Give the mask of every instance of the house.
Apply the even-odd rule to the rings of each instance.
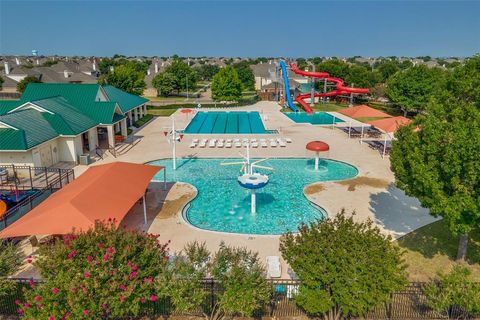
[[[22,95],[20,100],[6,100],[0,101],[0,164],[12,164],[38,166],[51,166],[59,162],[70,162],[77,163],[78,156],[87,153],[92,152],[99,148],[107,149],[115,146],[116,135],[121,135],[124,139],[128,134],[128,127],[146,114],[146,105],[147,99],[128,93],[114,87],[95,84],[49,83],[30,83]]]

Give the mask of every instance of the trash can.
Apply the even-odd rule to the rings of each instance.
[[[82,154],[84,155],[79,155],[79,161],[78,161],[80,165],[89,165],[90,161],[90,155],[88,154]]]

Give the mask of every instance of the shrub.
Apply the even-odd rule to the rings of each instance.
[[[22,253],[20,251],[19,247],[7,242],[0,242],[0,297],[7,295],[10,291],[14,289],[15,285],[14,283],[5,278],[12,275],[18,270],[22,263],[23,257]]]
[[[40,285],[31,284],[31,288],[25,290],[26,301],[19,308],[19,312],[27,319],[64,319],[68,317],[72,319],[101,319],[137,315],[146,301],[156,301],[157,297],[155,279],[165,271],[166,261],[166,246],[159,243],[156,239],[157,235],[148,235],[133,231],[115,228],[113,223],[107,224],[97,223],[94,229],[75,235],[68,235],[51,246],[40,248],[40,258],[34,263],[39,269],[45,282]]]
[[[428,284],[425,289],[425,294],[427,298],[427,304],[434,310],[442,313],[449,318],[457,318],[459,311],[468,314],[480,314],[480,284],[472,281],[470,277],[471,271],[467,268],[457,264],[450,273],[445,274],[439,273],[438,278],[433,282]]]
[[[298,234],[287,234],[281,237],[280,250],[284,258],[288,262],[302,282],[296,300],[297,304],[305,310],[309,315],[322,316],[327,319],[337,319],[343,315],[348,316],[362,316],[379,304],[388,301],[390,294],[402,288],[407,283],[403,264],[400,249],[392,244],[391,238],[382,235],[379,229],[373,226],[372,221],[357,223],[342,210],[335,218],[300,226]]]

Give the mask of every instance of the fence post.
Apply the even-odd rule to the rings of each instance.
[[[62,188],[62,177],[61,170],[62,169],[58,168],[58,172],[59,178],[60,188]]]
[[[29,175],[31,187],[32,190],[33,188],[33,182],[32,175],[31,166],[29,166]]]

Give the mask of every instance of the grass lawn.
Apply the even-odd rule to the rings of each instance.
[[[456,258],[458,242],[458,237],[452,235],[443,221],[438,221],[408,234],[397,241],[401,248],[405,250],[405,260],[408,265],[407,270],[412,281],[426,281],[435,276],[438,271],[448,272],[456,262],[453,260]],[[470,269],[475,280],[480,282],[480,231],[478,230],[470,235],[468,250],[468,257],[466,265]]]
[[[149,113],[148,114],[134,122],[133,125],[137,128],[141,127],[142,126],[147,122],[151,120],[151,119],[155,116]]]
[[[178,108],[166,107],[168,108],[157,107],[155,108],[148,108],[148,114],[154,116],[162,116],[167,117],[173,114]]]

